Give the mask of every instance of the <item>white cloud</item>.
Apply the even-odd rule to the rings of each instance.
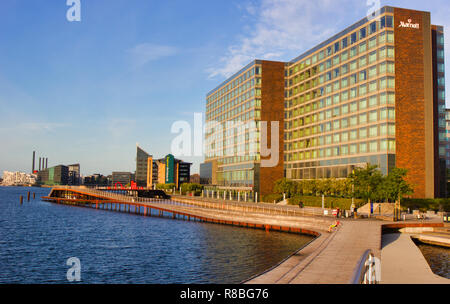
[[[154,61],[165,57],[174,56],[177,52],[177,48],[170,46],[153,44],[149,43],[143,43],[136,46],[128,50],[129,55],[130,54],[133,66],[135,68],[141,67],[151,61]]]
[[[362,8],[363,15],[367,10],[366,1],[342,0],[338,1],[332,0],[262,0],[259,4],[249,3],[246,7],[240,6],[244,14],[249,14],[255,22],[246,33],[239,37],[237,43],[228,47],[226,53],[219,61],[219,66],[212,67],[207,70],[210,78],[219,76],[227,78],[254,59],[287,60],[292,59],[308,49],[337,33],[343,26],[350,25],[356,20],[347,21],[343,16],[348,16],[350,7],[354,12],[357,7]]]

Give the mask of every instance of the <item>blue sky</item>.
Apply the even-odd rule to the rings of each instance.
[[[289,0],[233,1],[81,0],[81,22],[68,22],[66,0],[1,0],[0,8],[0,171],[30,171],[32,151],[49,158],[49,165],[80,163],[83,175],[95,173],[109,174],[113,171],[135,171],[136,143],[156,157],[162,157],[170,152],[171,142],[176,135],[170,133],[172,123],[178,120],[193,121],[193,112],[203,112],[205,107],[205,95],[227,77],[255,58],[285,61],[290,60],[365,16],[369,8],[365,0]],[[381,1],[381,5],[389,5],[431,11],[432,23],[444,25],[448,31],[450,6],[447,0],[410,1]],[[201,157],[182,157],[194,163],[193,172],[197,172]],[[446,35],[446,56],[450,49]]]

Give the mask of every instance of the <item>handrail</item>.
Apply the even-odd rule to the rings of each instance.
[[[375,284],[379,283],[376,271],[376,259],[374,255],[370,249],[367,249],[363,254],[358,262],[353,274],[350,284]]]

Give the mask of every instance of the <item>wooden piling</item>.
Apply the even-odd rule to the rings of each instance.
[[[20,195],[20,204],[23,204],[23,197],[24,196]]]
[[[33,193],[33,199],[35,199],[35,193]]]
[[[30,202],[30,191],[28,191],[27,194],[27,201]]]

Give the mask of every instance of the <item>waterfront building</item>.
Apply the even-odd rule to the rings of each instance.
[[[233,120],[282,121],[282,132],[280,151],[283,156],[279,163],[282,167],[281,175],[294,180],[330,178],[345,178],[357,167],[364,166],[369,163],[378,165],[382,173],[387,174],[394,166],[408,169],[407,179],[414,187],[414,198],[446,197],[445,163],[447,142],[445,132],[444,34],[442,26],[432,25],[430,13],[386,6],[379,10],[374,18],[364,18],[294,59],[284,64],[256,60],[231,77],[207,95],[206,120],[223,122]],[[281,177],[277,167],[267,170],[258,167],[260,156],[259,128],[255,128],[258,140],[248,142],[246,137],[235,135],[224,127],[223,136],[214,134],[217,140],[210,143],[206,134],[206,163],[201,166],[201,175],[211,179],[211,184],[241,189],[246,187],[264,194],[272,191],[273,181]],[[246,144],[257,143],[256,156],[226,156],[224,150]],[[264,104],[282,108],[285,114],[280,118],[272,109],[264,110]],[[266,75],[265,64],[273,67]],[[280,86],[284,91],[282,96],[277,92]],[[268,80],[267,74],[273,74]]]
[[[147,187],[148,185],[148,178],[149,160],[153,157],[137,145],[136,164],[135,180],[137,184],[138,187]],[[152,174],[149,175],[152,176]],[[151,186],[151,181],[150,184]]]
[[[174,158],[174,156],[168,153],[164,158],[158,159],[154,161],[156,173],[157,178],[155,179],[156,183],[163,184],[175,184],[177,190],[181,184],[190,182],[190,168],[192,163],[182,161],[182,160]]]
[[[131,185],[131,181],[133,181],[134,177],[133,179],[134,175],[130,172],[112,172],[112,177],[111,175],[112,182],[112,186],[116,186],[116,184],[124,186]]]
[[[3,171],[3,176],[1,181],[0,181],[3,186],[15,186],[28,185],[32,185],[36,184],[37,179],[37,175],[33,174],[29,174],[21,172],[15,172]]]
[[[103,176],[102,174],[91,174],[93,175],[85,176],[83,179],[83,184],[89,186],[106,186],[111,184],[111,178],[110,180],[107,176]]]
[[[201,179],[210,179],[212,184],[224,189],[253,191],[270,194],[275,180],[283,177],[283,155],[284,101],[284,63],[264,60],[255,60],[208,93],[206,99],[206,117],[207,131],[205,137],[205,163],[201,165]],[[260,135],[263,130],[261,122],[273,122],[278,122],[278,130],[274,129],[275,141],[271,145],[278,145],[277,155],[271,155],[267,157],[261,157],[261,147],[268,147],[265,142],[261,142]],[[271,157],[277,158],[277,162],[271,166],[260,165],[266,159]],[[269,138],[272,138],[272,125],[268,123],[266,130]]]
[[[199,184],[200,182],[200,175],[198,174],[192,174],[190,177],[190,181],[191,183],[195,183]]]
[[[80,171],[80,164],[71,164],[73,165],[68,165],[69,174],[68,179],[68,184],[71,185],[79,185],[81,184]]]
[[[49,168],[47,168],[38,172],[38,181],[40,184],[51,185],[68,185],[69,177],[69,170],[68,166],[60,165]]]

